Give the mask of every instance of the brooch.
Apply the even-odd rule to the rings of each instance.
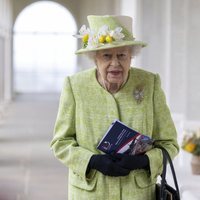
[[[139,105],[140,102],[141,104],[141,102],[144,98],[144,87],[143,86],[140,86],[136,87],[136,88],[133,94],[135,99]]]

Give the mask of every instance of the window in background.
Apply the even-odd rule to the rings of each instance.
[[[59,92],[62,86],[64,77],[73,74],[76,70],[76,58],[73,54],[77,48],[77,40],[71,36],[76,33],[77,29],[74,19],[68,10],[57,3],[46,1],[31,4],[21,12],[16,21],[14,28],[14,36],[13,40],[14,44],[13,48],[14,74],[14,88],[15,92]]]

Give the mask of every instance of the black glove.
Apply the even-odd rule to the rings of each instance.
[[[107,155],[93,155],[90,160],[88,166],[87,172],[91,169],[95,169],[99,171],[105,175],[112,176],[116,176],[114,177],[121,176],[125,176],[129,174],[130,172],[130,170],[128,169],[126,169],[118,165],[117,166],[116,159],[113,159],[111,156]]]
[[[114,157],[112,158],[116,159],[116,164],[117,164],[122,167],[130,170],[141,169],[145,169],[149,170],[149,159],[147,155],[134,155],[120,154],[116,154],[112,156]]]

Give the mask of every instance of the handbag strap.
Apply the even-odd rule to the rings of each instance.
[[[179,198],[180,198],[179,188],[178,183],[176,176],[175,170],[173,164],[173,163],[169,154],[166,149],[160,146],[157,148],[160,148],[162,150],[163,158],[163,168],[162,177],[161,184],[161,188],[163,188],[163,187],[166,182],[166,177],[167,165],[167,161],[169,162],[171,170],[173,177],[175,187]]]

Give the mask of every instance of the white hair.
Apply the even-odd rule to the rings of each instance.
[[[140,54],[142,47],[141,45],[135,45],[130,47],[131,51],[132,58],[133,58]]]

